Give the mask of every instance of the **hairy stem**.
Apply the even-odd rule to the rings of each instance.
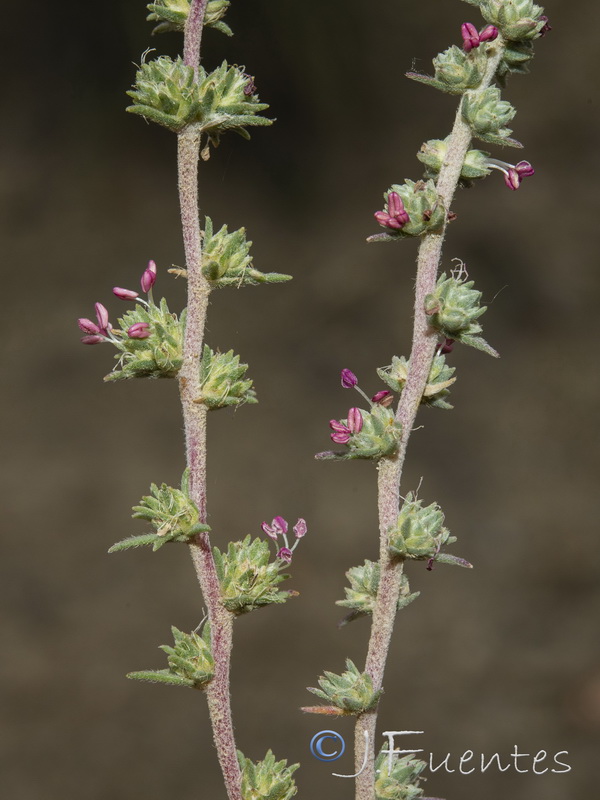
[[[201,136],[197,127],[190,125],[178,134],[178,185],[188,284],[188,300],[182,366],[178,377],[183,411],[190,496],[199,509],[201,522],[206,522],[206,435],[207,407],[195,401],[201,394],[199,362],[202,350],[210,287],[201,270],[202,247],[198,197],[198,167]],[[229,685],[233,616],[222,606],[218,581],[208,532],[198,535],[190,546],[192,558],[207,609],[215,674],[206,691],[215,744],[229,800],[241,800],[241,779],[232,724]],[[193,0],[185,30],[184,61],[198,71],[203,22],[208,0]]]
[[[442,233],[425,234],[419,249],[415,295],[413,336],[408,375],[397,409],[396,418],[402,425],[402,435],[397,454],[393,457],[381,459],[378,469],[378,503],[380,538],[380,584],[373,614],[370,639],[365,670],[370,675],[375,690],[381,689],[396,614],[403,568],[403,563],[390,557],[388,546],[389,531],[396,522],[399,512],[402,471],[410,436],[433,362],[439,335],[429,326],[424,307],[425,296],[435,290],[445,233],[445,224]],[[437,181],[436,188],[444,207],[449,210],[457,187],[465,157],[469,148],[472,134],[461,113],[462,97],[447,148],[447,154]],[[377,709],[358,716],[355,731],[355,760],[357,773],[364,762],[366,731],[369,751],[365,769],[358,776],[356,782],[356,800],[374,800],[374,768]],[[472,94],[480,93],[489,87],[497,70],[505,45],[499,37],[488,50],[489,56],[487,70],[481,84]]]

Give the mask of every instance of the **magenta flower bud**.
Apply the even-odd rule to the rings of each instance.
[[[81,343],[88,345],[94,345],[100,343],[104,341],[104,337],[100,335],[87,335],[81,338]]]
[[[282,547],[277,554],[277,558],[282,560],[289,564],[292,560],[292,551],[286,547]]]
[[[381,406],[388,407],[393,401],[393,396],[390,390],[379,390],[371,399],[373,403],[383,405]]]
[[[539,16],[539,21],[544,21],[545,23],[541,30],[540,29],[539,36],[541,37],[545,36],[548,32],[552,30],[552,26],[549,23],[548,17],[545,15]]]
[[[360,432],[363,426],[363,418],[360,409],[354,407],[349,410],[348,415],[347,425],[348,429],[352,434]]]
[[[95,323],[90,320],[86,318],[79,318],[78,321],[78,325],[81,331],[87,334],[100,334],[100,329]]]
[[[514,166],[520,178],[527,177],[531,176],[535,174],[535,170],[532,166],[528,161],[520,161]]]
[[[140,296],[137,292],[123,288],[117,287],[113,287],[113,294],[117,297],[123,300],[129,301],[134,300]]]
[[[348,427],[344,424],[336,420],[331,420],[329,423],[330,428],[335,432],[340,433],[349,433]]]
[[[341,444],[347,444],[350,439],[350,432],[346,430],[345,432],[335,432],[330,435],[330,437],[334,443]]]
[[[397,220],[391,217],[387,212],[383,211],[375,212],[374,216],[378,223],[383,226],[395,230],[399,230],[402,228],[402,224]]]
[[[478,32],[475,26],[471,23],[466,22],[461,25],[461,33],[463,40],[463,48],[465,52],[469,52],[473,49],[478,47],[480,43],[480,40]]]
[[[374,214],[375,218],[382,226],[387,227],[393,230],[399,230],[411,219],[404,208],[403,202],[400,196],[397,192],[389,192],[387,198],[388,211],[379,211]]]
[[[403,202],[400,196],[397,192],[389,192],[387,200],[388,204],[388,214],[402,225],[406,224],[410,218],[404,207]]]
[[[146,293],[150,291],[154,285],[156,281],[157,275],[157,268],[155,262],[152,260],[150,260],[147,267],[142,276],[140,281],[142,290]]]
[[[444,342],[441,346],[439,352],[440,354],[444,355],[452,352],[454,345],[454,339],[446,338]]]
[[[278,535],[286,534],[288,530],[288,523],[282,516],[276,516],[272,521],[270,525],[264,521],[261,525],[262,530],[271,538],[276,541]]]
[[[506,185],[512,190],[517,190],[520,185],[520,177],[518,172],[515,167],[511,167],[504,173],[504,180]]]
[[[358,380],[356,376],[350,369],[344,368],[341,372],[341,385],[345,388],[353,388],[358,384]]]
[[[138,339],[144,339],[148,338],[151,334],[150,327],[149,323],[145,322],[136,323],[129,328],[127,332],[129,338]]]
[[[499,32],[497,27],[493,25],[488,25],[483,29],[479,35],[479,42],[491,41],[495,40],[498,36]]]
[[[273,527],[278,530],[282,534],[286,534],[288,530],[288,524],[286,520],[280,516],[276,516],[272,522]]]
[[[107,330],[109,325],[109,318],[107,309],[100,303],[95,303],[95,310],[98,323],[100,330]]]
[[[307,526],[306,522],[303,518],[299,518],[296,524],[293,529],[295,535],[297,539],[301,538],[306,535],[307,531]]]
[[[275,541],[277,540],[278,531],[277,531],[266,522],[261,523],[261,527],[264,533]]]

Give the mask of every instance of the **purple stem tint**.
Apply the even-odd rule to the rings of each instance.
[[[201,522],[206,523],[206,435],[207,407],[194,401],[201,395],[199,361],[201,356],[210,287],[201,270],[202,251],[198,196],[198,169],[201,134],[195,125],[189,125],[178,134],[178,185],[188,284],[187,318],[184,339],[182,367],[178,375],[185,429],[187,462],[190,478],[189,493],[199,510]],[[241,800],[241,775],[237,757],[231,714],[229,680],[233,617],[223,605],[208,532],[196,536],[189,548],[206,605],[211,632],[211,645],[216,674],[205,690],[217,753],[229,800]],[[185,29],[184,48],[184,62],[198,74],[203,23],[208,0],[192,0]]]
[[[445,232],[445,226],[443,232],[426,234],[420,245],[417,271],[413,338],[408,376],[396,413],[396,418],[402,425],[402,435],[398,451],[395,456],[381,459],[378,468],[378,501],[380,536],[380,583],[372,620],[371,633],[365,670],[370,675],[375,690],[381,689],[397,608],[403,563],[390,557],[388,546],[388,531],[396,522],[399,511],[402,470],[409,439],[428,378],[438,343],[438,333],[429,326],[424,307],[425,296],[435,290]],[[439,174],[436,189],[445,207],[449,211],[471,140],[471,131],[463,116],[459,106],[448,145],[447,154]],[[365,731],[367,731],[369,752],[365,768],[356,778],[356,800],[374,800],[374,748],[378,708],[358,716],[355,728],[355,755],[356,773],[362,768],[365,755]],[[504,43],[500,35],[488,51],[489,57],[486,73],[479,87],[469,94],[478,94],[490,86],[504,50]]]

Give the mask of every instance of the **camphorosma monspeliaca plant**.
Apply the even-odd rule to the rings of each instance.
[[[297,792],[292,772],[299,766],[276,760],[271,751],[256,764],[236,749],[231,715],[229,681],[233,619],[270,603],[283,603],[296,592],[279,589],[294,550],[307,529],[301,518],[293,528],[293,543],[288,540],[288,523],[280,516],[262,524],[263,533],[275,542],[276,552],[271,558],[268,538],[247,536],[221,550],[211,543],[207,514],[206,481],[206,431],[208,411],[257,402],[252,380],[246,377],[247,367],[234,352],[214,350],[203,340],[210,292],[221,287],[255,286],[288,281],[289,275],[259,272],[254,266],[244,228],[230,232],[225,224],[217,231],[207,216],[202,230],[199,207],[198,168],[201,159],[207,160],[225,132],[233,131],[248,139],[248,127],[271,125],[271,120],[261,115],[268,107],[258,99],[254,79],[241,68],[224,62],[210,73],[199,63],[204,27],[232,35],[224,19],[230,0],[159,0],[148,5],[150,21],[156,23],[154,31],[183,33],[183,56],[174,59],[164,56],[142,60],[133,87],[128,93],[133,103],[127,110],[176,133],[179,196],[186,267],[169,270],[187,279],[187,307],[178,315],[170,311],[165,298],[155,301],[153,294],[157,276],[157,265],[151,260],[140,278],[143,297],[136,291],[115,286],[113,295],[133,306],[112,326],[107,308],[96,303],[96,320],[79,319],[85,345],[108,343],[116,347],[116,364],[105,380],[112,381],[136,378],[176,378],[183,410],[186,446],[186,466],[180,488],[152,484],[150,493],[135,507],[133,516],[148,521],[151,531],[116,543],[110,552],[150,545],[154,551],[171,542],[188,544],[208,617],[190,634],[172,627],[174,644],[161,646],[167,655],[167,669],[130,672],[130,678],[201,690],[206,695],[215,744],[229,800],[288,800]]]
[[[346,673],[327,672],[312,691],[326,703],[304,709],[309,712],[355,716],[356,800],[410,800],[423,797],[422,774],[424,763],[412,757],[394,757],[390,764],[375,748],[377,712],[383,687],[383,679],[396,613],[419,596],[410,590],[404,564],[422,560],[430,571],[436,562],[471,567],[467,561],[444,550],[455,541],[445,526],[444,514],[436,502],[425,506],[413,491],[400,496],[402,472],[409,439],[420,405],[449,409],[450,388],[456,379],[446,359],[456,344],[467,344],[493,356],[499,355],[482,337],[480,319],[486,309],[463,265],[441,271],[442,248],[448,224],[456,218],[451,206],[458,186],[471,184],[499,169],[509,190],[517,190],[524,178],[535,173],[528,160],[510,164],[472,147],[473,138],[491,146],[521,147],[508,126],[516,112],[512,105],[500,96],[510,73],[527,73],[535,41],[551,29],[541,7],[528,0],[465,0],[480,11],[485,24],[480,28],[468,21],[461,26],[462,46],[453,45],[433,59],[434,76],[410,72],[407,77],[460,98],[452,131],[446,138],[426,141],[417,156],[426,168],[422,180],[394,183],[384,194],[385,207],[374,215],[383,230],[368,240],[391,242],[414,238],[420,239],[415,287],[413,336],[410,357],[393,356],[389,365],[376,371],[385,385],[370,398],[358,385],[358,379],[350,369],[341,370],[342,387],[357,389],[365,401],[364,408],[351,407],[344,419],[330,421],[331,439],[346,449],[321,453],[316,457],[327,460],[372,459],[378,469],[379,562],[367,561],[347,572],[350,585],[339,604],[351,610],[344,623],[366,614],[372,616],[370,639],[364,672],[348,660]]]

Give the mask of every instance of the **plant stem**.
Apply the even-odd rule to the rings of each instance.
[[[429,326],[424,307],[425,296],[435,290],[446,227],[446,222],[442,232],[426,234],[423,238],[419,249],[415,295],[413,338],[407,378],[396,413],[396,418],[402,425],[402,433],[398,451],[395,456],[381,459],[378,468],[378,504],[380,539],[380,582],[372,620],[371,632],[365,670],[370,675],[375,690],[381,689],[396,613],[404,562],[391,558],[388,547],[389,532],[396,522],[399,512],[402,471],[410,436],[428,379],[438,342],[438,332]],[[450,208],[472,136],[471,129],[462,117],[462,97],[448,143],[446,158],[440,171],[436,186],[439,197],[446,210]],[[355,729],[355,761],[357,773],[365,760],[365,732],[367,732],[369,753],[365,768],[356,778],[356,800],[374,800],[374,768],[377,709],[358,716]],[[486,73],[479,87],[470,93],[476,95],[489,87],[494,77],[504,50],[504,44],[499,36],[488,50],[489,56]]]
[[[190,125],[178,133],[178,185],[188,284],[188,300],[182,366],[179,375],[180,394],[183,411],[190,496],[199,509],[201,522],[206,523],[206,435],[207,409],[205,405],[195,402],[201,393],[199,362],[202,350],[210,287],[201,270],[202,249],[198,195],[198,168],[201,136],[197,127]],[[215,744],[229,800],[241,800],[241,778],[232,723],[229,684],[233,616],[222,605],[218,581],[208,532],[198,535],[190,546],[191,555],[207,609],[215,671],[214,677],[205,689]],[[208,0],[192,0],[185,31],[184,62],[198,73],[203,22]]]

